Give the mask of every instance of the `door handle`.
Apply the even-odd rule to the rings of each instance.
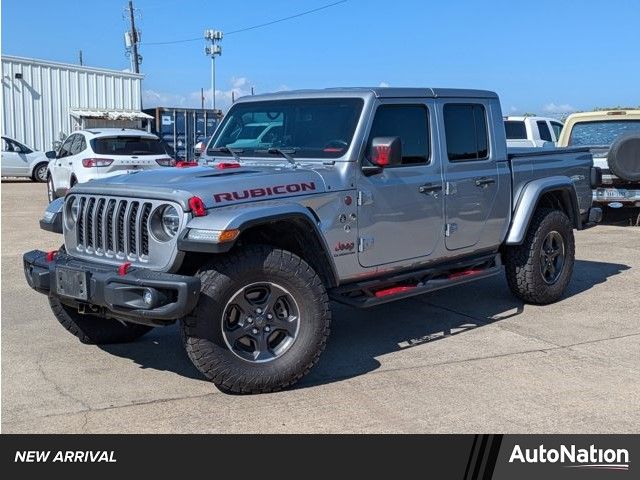
[[[72,162],[68,162],[68,165],[73,165],[73,163]]]
[[[497,181],[493,178],[487,177],[474,178],[476,187],[486,187],[490,185],[491,184],[493,184]]]
[[[442,190],[442,185],[440,184],[425,184],[421,186],[420,185],[419,189],[419,193],[428,194],[436,194],[437,192]]]

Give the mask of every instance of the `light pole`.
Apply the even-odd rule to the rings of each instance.
[[[212,100],[212,104],[214,113],[217,117],[216,106],[215,77],[215,57],[221,55],[222,49],[218,43],[223,39],[223,32],[210,29],[204,31],[204,38],[211,43],[205,47],[205,54],[211,57],[211,78]]]

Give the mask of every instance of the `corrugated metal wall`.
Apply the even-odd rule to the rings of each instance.
[[[141,81],[144,76],[124,72],[8,56],[2,56],[3,124],[2,133],[38,150],[49,150],[61,132],[67,135],[77,128],[77,123],[69,113],[70,109],[139,111],[141,104]],[[16,78],[16,74],[21,74],[23,78]]]

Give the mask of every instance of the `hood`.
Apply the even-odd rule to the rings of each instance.
[[[245,166],[238,168],[221,169],[204,167],[174,168],[170,167],[125,174],[89,182],[75,186],[72,192],[130,197],[164,199],[178,201],[188,211],[188,199],[196,195],[202,199],[207,209],[215,207],[261,200],[270,200],[325,192],[325,184],[321,175],[309,168],[292,168],[287,166],[261,167]]]

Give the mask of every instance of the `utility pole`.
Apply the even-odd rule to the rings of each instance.
[[[204,88],[201,88],[201,109],[204,109],[204,103],[205,99],[204,94]]]
[[[216,103],[215,78],[215,57],[221,55],[222,49],[219,43],[223,37],[223,32],[215,30],[209,29],[204,31],[204,38],[211,43],[205,47],[205,54],[211,57],[211,81],[212,99],[212,103],[214,114],[217,118]]]
[[[135,27],[133,0],[129,0],[128,5],[130,24],[131,29],[130,34],[132,54],[134,73],[139,73],[139,65],[141,60],[138,54],[138,33]]]
[[[79,65],[82,66],[83,66],[83,54],[82,50],[79,50]]]

